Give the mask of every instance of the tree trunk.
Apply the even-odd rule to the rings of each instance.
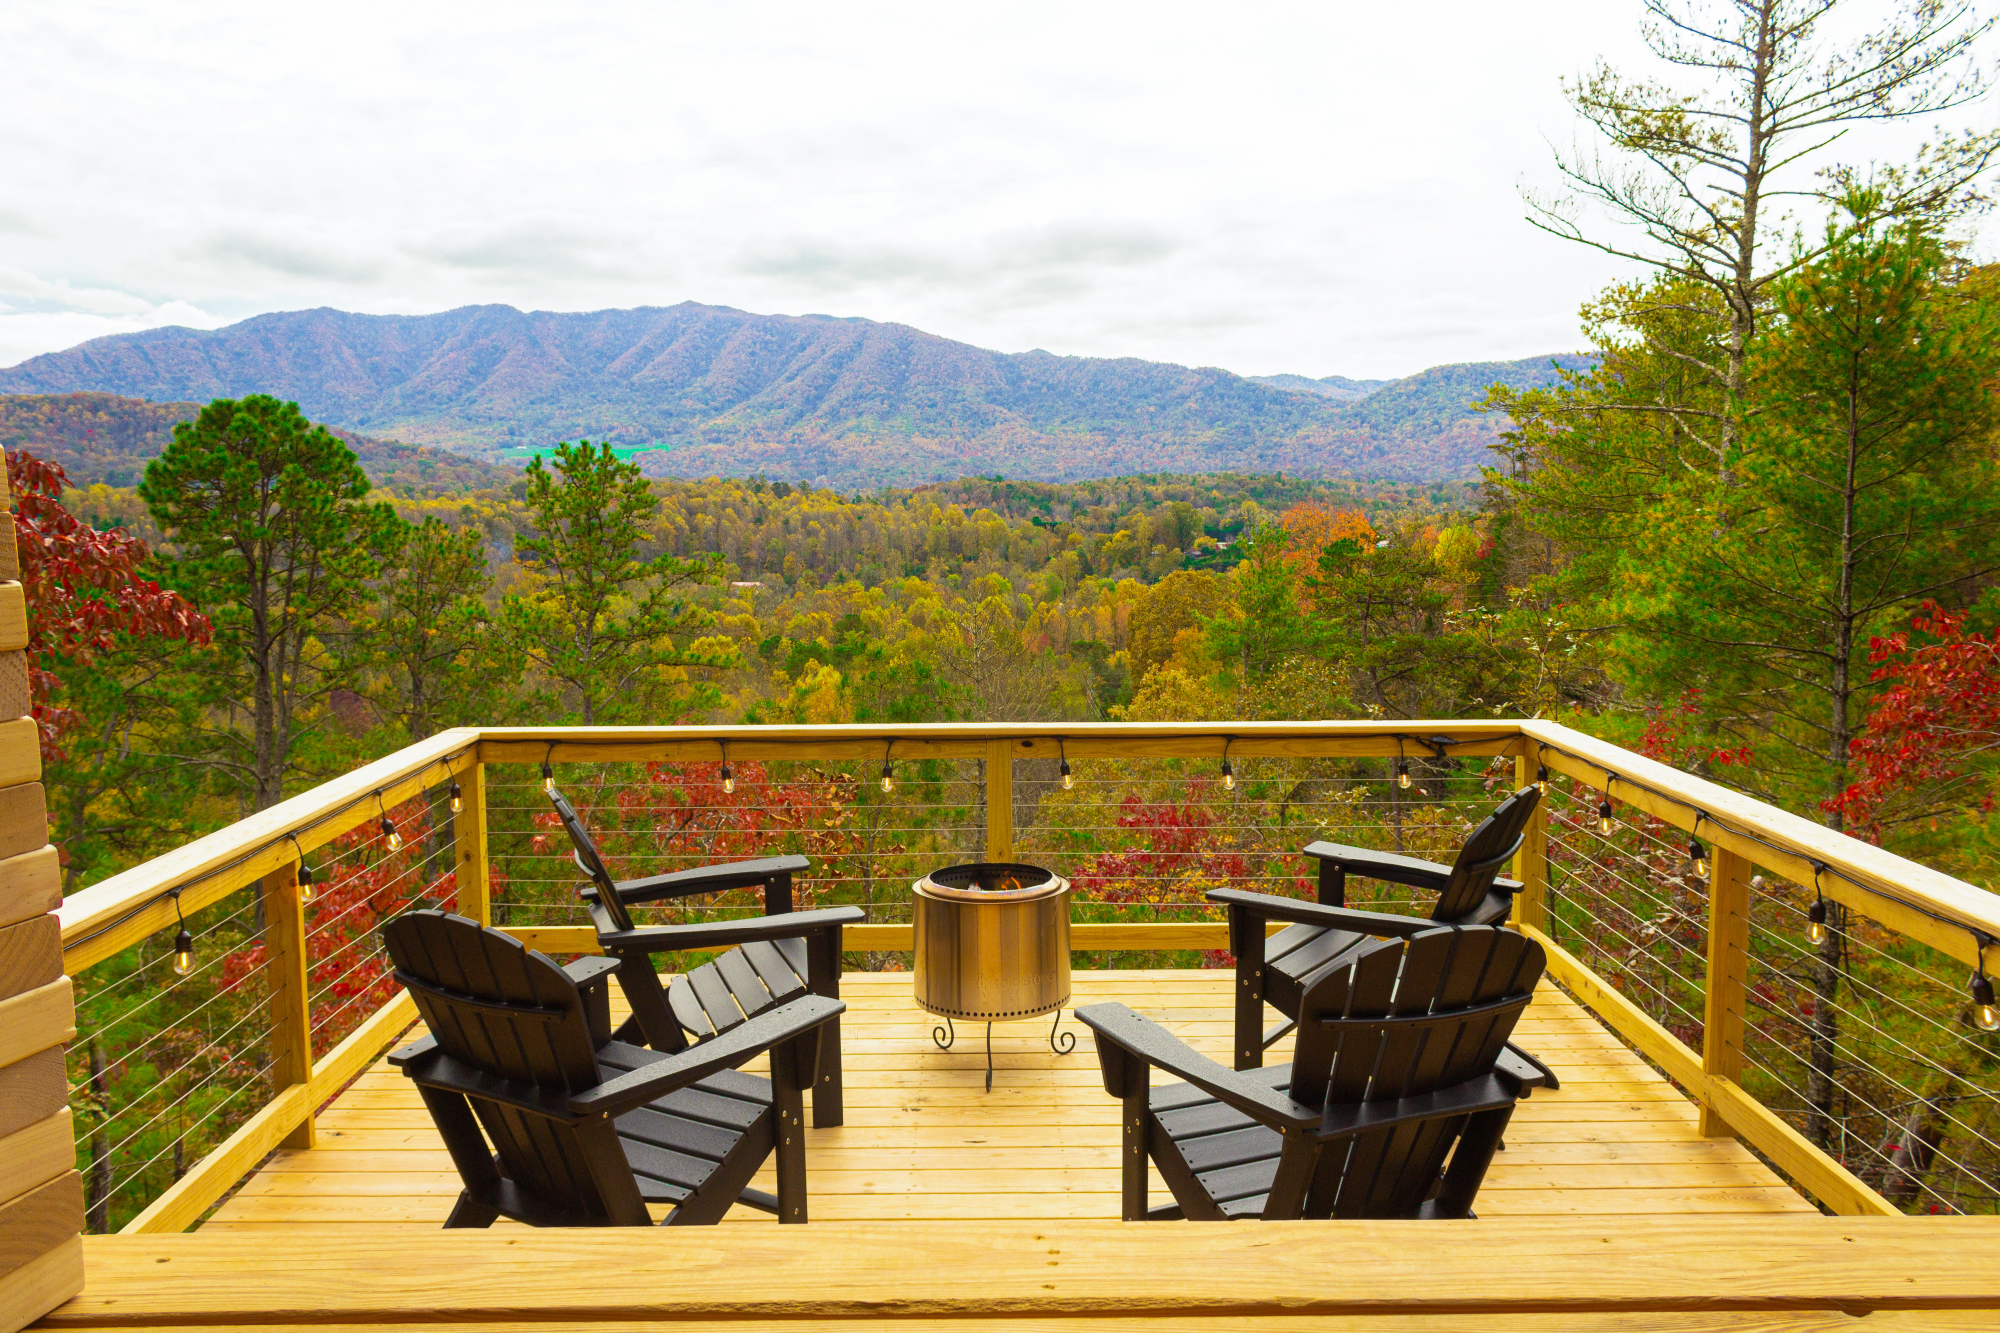
[[[108,1136],[105,1126],[110,1116],[103,1053],[98,1040],[92,1037],[88,1050],[90,1085],[96,1104],[96,1124],[90,1136],[90,1170],[87,1179],[88,1200],[86,1209],[88,1230],[96,1235],[109,1232],[111,1177]]]
[[[1859,378],[1852,369],[1847,390],[1848,405],[1840,564],[1834,605],[1828,743],[1829,795],[1837,797],[1847,788],[1852,736],[1850,712],[1854,690],[1851,662],[1856,634],[1854,603],[1856,551],[1856,512],[1860,443]],[[1810,1025],[1810,1069],[1807,1088],[1812,1141],[1830,1151],[1837,1135],[1833,1111],[1838,1060],[1839,1022],[1836,1008],[1847,923],[1845,907],[1829,901],[1826,905],[1826,937],[1818,944],[1813,966],[1814,1009]],[[1838,831],[1844,822],[1837,805],[1827,817],[1828,826]]]
[[[1941,1092],[1921,1099],[1900,1122],[1891,1126],[1879,1150],[1885,1161],[1880,1192],[1893,1203],[1907,1207],[1917,1202],[1949,1130],[1951,1111],[1962,1097],[1961,1070],[1956,1064],[1945,1069],[1946,1081]]]

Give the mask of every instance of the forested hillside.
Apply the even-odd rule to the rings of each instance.
[[[114,488],[135,485],[149,461],[164,451],[176,424],[196,418],[201,404],[186,402],[150,402],[106,393],[78,392],[52,395],[0,395],[0,446],[11,452],[22,449],[64,468],[71,484],[83,487],[101,483]],[[440,449],[372,439],[335,428],[335,433],[349,444],[372,483],[397,492],[504,485],[518,478],[518,468],[485,462]]]
[[[360,315],[326,309],[265,315],[213,332],[174,327],[98,339],[0,372],[0,391],[45,394],[95,390],[166,402],[271,393],[342,429],[517,462],[561,439],[606,439],[654,476],[767,475],[847,486],[912,483],[980,472],[1054,481],[1146,471],[1276,471],[1420,481],[1474,476],[1502,422],[1469,407],[1496,378],[1521,390],[1550,384],[1549,358],[1427,371],[1411,396],[1374,381],[1254,381],[1223,371],[1141,361],[991,352],[900,325],[822,316],[767,316],[685,302],[681,306],[571,314],[482,306],[417,317]]]

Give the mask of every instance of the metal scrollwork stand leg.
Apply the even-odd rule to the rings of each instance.
[[[1074,1051],[1076,1043],[1075,1033],[1059,1032],[1063,1011],[1058,1007],[1055,1012],[1049,1037],[1050,1048],[1059,1056],[1067,1055]]]
[[[989,1020],[986,1025],[986,1061],[985,1090],[990,1093],[992,1086],[994,1069],[993,1064],[991,1038],[992,1024]]]
[[[943,1026],[933,1028],[932,1039],[940,1050],[950,1050],[955,1041],[955,1031],[951,1020],[948,1016],[943,1018]]]

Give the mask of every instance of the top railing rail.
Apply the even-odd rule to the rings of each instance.
[[[1986,937],[1983,966],[1992,966],[2000,953],[1992,941],[2000,937],[2000,896],[1971,884],[1733,790],[1554,723],[1528,720],[1519,729],[1534,746],[1529,756],[1559,773],[1602,788],[1609,773],[1612,800],[1637,807],[1666,823],[1713,842],[1804,887],[1814,887],[1886,927],[1973,966],[1982,966],[1981,934]]]

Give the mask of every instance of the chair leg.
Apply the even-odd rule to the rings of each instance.
[[[818,1044],[817,1076],[812,1085],[813,1126],[817,1128],[837,1127],[844,1124],[844,1096],[841,1051],[840,1017],[836,1016],[825,1023],[819,1030]]]
[[[841,1052],[840,1019],[836,1015],[819,1030],[817,1070],[812,1082],[813,1124],[817,1129],[844,1125],[844,1091]],[[841,963],[841,927],[815,932],[807,938],[808,960],[808,987],[815,994],[838,1000]]]
[[[1235,959],[1233,1067],[1238,1071],[1261,1067],[1263,1063],[1264,941],[1263,920],[1233,905],[1230,910],[1230,933]]]
[[[1148,1219],[1148,1189],[1149,1165],[1147,1149],[1149,1106],[1149,1073],[1142,1065],[1136,1077],[1129,1082],[1122,1101],[1121,1122],[1121,1218],[1127,1221],[1143,1221]]]
[[[801,1065],[812,1058],[803,1044],[815,1040],[816,1034],[809,1033],[772,1049],[770,1057],[774,1115],[772,1128],[779,1201],[778,1217],[781,1224],[802,1224],[808,1221],[807,1185]]]
[[[1511,1118],[1513,1107],[1509,1106],[1470,1115],[1435,1198],[1423,1206],[1420,1216],[1427,1218],[1463,1218],[1471,1216],[1471,1207]]]
[[[444,1224],[445,1229],[489,1228],[499,1215],[497,1210],[474,1200],[469,1192],[462,1191],[453,1209]]]

